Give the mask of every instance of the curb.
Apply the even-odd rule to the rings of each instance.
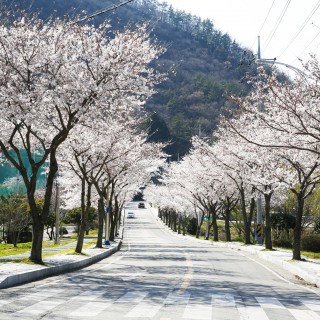
[[[110,256],[116,252],[120,249],[122,242],[121,238],[113,248],[109,248],[104,252],[97,254],[81,260],[72,262],[65,263],[57,266],[47,267],[30,271],[20,273],[1,278],[0,279],[0,289],[3,289],[35,281],[54,276],[64,273],[69,272],[86,267],[90,265],[100,261]]]

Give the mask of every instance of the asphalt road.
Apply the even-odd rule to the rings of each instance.
[[[175,320],[179,319],[254,320],[320,320],[320,296],[310,289],[282,277],[273,271],[239,252],[213,247],[203,242],[186,240],[181,236],[174,235],[159,224],[148,209],[135,210],[135,219],[126,219],[127,225],[124,242],[121,251],[102,261],[83,270],[0,291],[0,320],[21,319],[95,319],[99,320],[142,319]]]

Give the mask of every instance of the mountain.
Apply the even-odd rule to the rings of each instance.
[[[121,29],[128,25],[133,27],[144,22],[149,22],[152,27],[151,37],[167,48],[166,53],[153,65],[158,69],[169,73],[169,79],[158,87],[158,93],[147,103],[146,108],[149,112],[158,114],[156,123],[161,124],[161,128],[150,127],[151,141],[153,135],[156,141],[170,139],[173,143],[167,150],[172,156],[173,161],[187,152],[190,146],[190,137],[197,134],[209,136],[217,125],[218,116],[233,105],[228,98],[229,94],[244,95],[251,89],[240,80],[248,73],[255,74],[255,69],[252,52],[240,46],[226,34],[215,28],[214,23],[184,12],[175,10],[167,4],[154,0],[135,0],[117,9],[98,16],[87,23],[99,24],[105,19],[109,19],[113,29]],[[15,12],[23,9],[31,13],[39,12],[41,18],[45,19],[52,15],[58,17],[70,16],[72,20],[76,15],[85,16],[83,10],[90,13],[109,7],[123,1],[117,0],[52,0],[1,0],[0,4],[2,13],[5,6]],[[153,134],[154,129],[165,133],[163,137]]]

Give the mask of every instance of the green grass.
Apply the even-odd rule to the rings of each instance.
[[[309,252],[303,251],[300,253],[310,259],[320,259],[320,253]]]
[[[31,249],[32,244],[33,243],[30,242],[26,243],[18,243],[16,248],[12,245],[14,244],[0,244],[0,257],[3,256],[8,256],[26,253],[30,251]],[[70,239],[63,240],[65,239],[60,239],[62,240],[60,245],[55,244],[54,245],[54,241],[44,241],[43,244],[43,249],[50,248],[58,247],[61,245],[64,245],[70,243]]]
[[[83,237],[87,238],[96,237],[98,234],[98,229],[92,229],[94,230],[90,230],[88,235],[84,234],[86,235]],[[78,234],[76,233],[74,233],[70,236],[68,237],[71,239],[76,239],[78,238]]]
[[[16,248],[12,245],[14,244],[0,244],[0,256],[6,256],[20,254],[30,251],[31,247],[31,242],[27,243],[24,243],[18,244]]]
[[[11,244],[0,244],[0,257],[5,256],[11,256],[25,253],[30,252],[32,243],[28,242],[29,243],[18,243],[16,248]],[[43,241],[43,249],[50,248],[54,248],[73,242],[69,239],[60,239],[60,245],[54,243],[54,241]],[[43,257],[53,256],[59,254],[76,254],[73,248],[68,249],[62,249],[58,251],[50,253],[43,254]],[[4,259],[0,262],[7,262],[26,263],[33,264],[28,258],[18,258],[20,259],[11,260],[7,259],[7,260]],[[83,244],[83,249],[92,247],[95,243],[97,239],[93,239],[87,243]],[[85,255],[87,254],[82,254]]]

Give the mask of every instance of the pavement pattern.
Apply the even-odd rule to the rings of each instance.
[[[138,319],[173,320],[179,319],[224,320],[320,320],[320,297],[314,289],[319,286],[320,276],[320,264],[318,260],[298,261],[291,261],[292,252],[286,250],[266,251],[260,246],[245,246],[240,243],[218,243],[196,239],[186,236],[178,235],[164,225],[154,213],[154,223],[148,232],[137,229],[138,224],[145,225],[149,220],[141,214],[141,219],[130,220],[127,230],[127,236],[129,240],[134,238],[134,242],[124,240],[124,249],[113,256],[89,267],[61,277],[53,277],[38,283],[32,283],[7,289],[0,290],[0,319],[76,319],[89,318],[97,320]],[[216,253],[229,250],[239,253],[240,258],[236,258],[238,262],[243,258],[243,264],[250,257],[267,269],[269,264],[279,267],[283,271],[310,285],[301,287],[288,282],[287,287],[292,286],[293,293],[288,296],[286,291],[275,293],[267,291],[238,290],[246,285],[239,278],[237,290],[223,282],[219,288],[220,275],[213,273],[211,277],[215,285],[201,292],[197,285],[203,281],[203,274],[194,270],[205,269],[207,261],[203,260],[192,266],[192,250],[199,251],[203,246],[215,248]],[[159,273],[174,256],[169,246],[175,236],[190,253],[182,260],[177,260],[177,267],[181,267],[185,270],[180,279],[172,279],[175,275]],[[113,242],[111,246],[100,249],[88,249],[88,256],[56,255],[45,258],[50,265],[64,266],[102,254],[119,246],[119,242]],[[46,267],[4,262],[0,263],[0,278],[11,276],[16,277],[20,274],[32,273],[34,268],[46,269]],[[153,250],[154,259],[162,257],[163,265],[156,268],[150,268],[146,259],[141,261],[143,245]],[[163,245],[168,252],[162,249],[158,239],[151,236],[156,227],[166,235]],[[262,284],[271,288],[283,280],[275,276],[273,282]],[[141,265],[134,266],[127,272],[131,258]],[[164,283],[178,283],[177,287],[167,288]],[[151,270],[155,271],[159,278],[158,283],[154,282],[154,275]],[[217,270],[219,261],[215,260],[217,268],[210,267],[212,271]],[[234,254],[230,254],[229,259],[235,259]],[[126,254],[127,260],[123,259]]]

